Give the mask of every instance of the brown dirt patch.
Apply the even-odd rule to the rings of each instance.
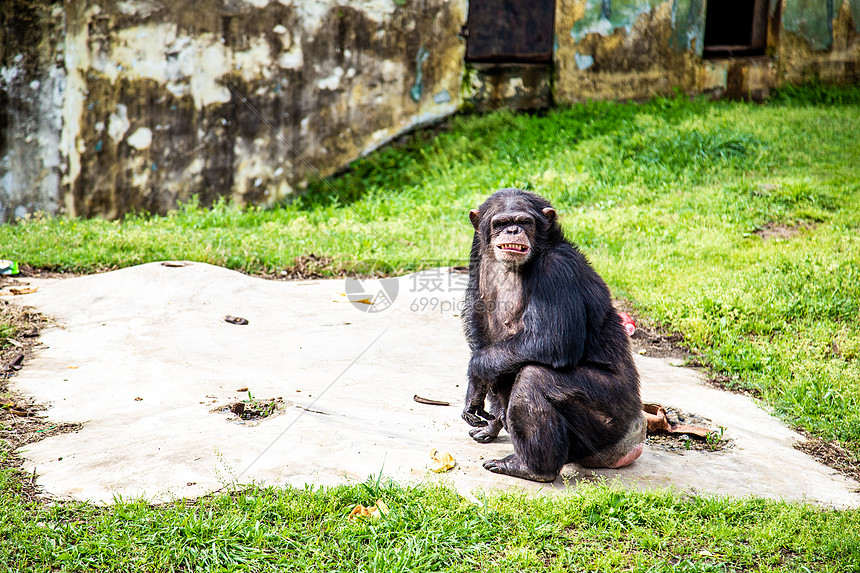
[[[811,229],[815,225],[804,223],[796,224],[792,224],[772,222],[768,222],[755,230],[753,234],[760,237],[764,240],[786,240],[798,235],[801,231]]]
[[[655,329],[641,326],[637,324],[636,330],[630,338],[632,351],[644,356],[682,360],[687,366],[695,366],[699,365],[698,361],[695,356],[682,346],[683,338],[679,333],[662,333]]]
[[[761,399],[762,393],[758,388],[749,388],[738,385],[735,381],[728,377],[717,373],[711,373],[705,383],[705,384],[718,389],[746,396],[755,399]]]
[[[630,314],[634,319],[636,330],[630,338],[631,348],[633,352],[644,356],[682,360],[687,366],[696,366],[700,365],[694,354],[683,346],[683,336],[677,332],[669,332],[659,325],[651,324],[634,314],[632,306],[628,301],[621,299],[614,301],[614,306],[620,311]]]
[[[294,258],[293,265],[278,272],[272,273],[259,273],[251,275],[273,280],[307,280],[341,278],[351,277],[356,278],[364,278],[368,277],[379,278],[390,276],[391,273],[379,271],[374,272],[373,263],[353,263],[346,261],[338,261],[332,257],[311,253]]]
[[[50,324],[49,320],[27,307],[20,307],[0,298],[0,317],[5,325],[12,325],[13,332],[0,331],[0,451],[10,455],[0,456],[0,468],[20,471],[22,460],[14,453],[18,448],[58,434],[78,431],[83,425],[78,423],[59,423],[48,420],[43,414],[47,407],[36,403],[30,398],[9,390],[8,380],[27,364],[39,342],[38,336],[41,329]],[[21,494],[31,500],[37,499],[40,492],[35,484],[35,476],[22,476],[20,482]],[[0,288],[14,286],[19,282],[7,277],[0,277]]]
[[[250,427],[256,426],[263,420],[279,415],[284,412],[286,408],[293,405],[291,401],[286,401],[281,397],[260,399],[260,398],[249,397],[248,399],[221,405],[210,410],[210,413],[220,413],[227,414],[227,421]]]
[[[836,470],[855,481],[860,482],[860,458],[849,451],[834,441],[826,441],[813,435],[801,428],[794,429],[808,438],[806,442],[798,442],[794,444],[795,448],[811,456],[820,462]],[[860,492],[860,487],[856,491]]]
[[[85,273],[69,271],[57,271],[49,269],[33,267],[24,263],[19,263],[19,274],[12,277],[2,277],[7,280],[14,280],[18,278],[26,278],[30,277],[37,278],[67,278],[103,272],[107,272],[112,270],[116,270],[119,267],[107,267],[98,269],[92,273]]]
[[[303,279],[304,280],[343,276],[343,271],[340,273],[332,273],[335,266],[333,257],[319,256],[311,253],[295,258],[292,268],[282,271],[273,277],[266,276],[266,278],[275,278],[291,280]]]

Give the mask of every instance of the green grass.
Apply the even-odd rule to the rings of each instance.
[[[449,488],[427,485],[405,487],[370,479],[363,485],[298,490],[294,488],[253,489],[206,498],[191,505],[181,502],[155,507],[139,501],[122,501],[108,508],[81,504],[25,505],[7,491],[0,493],[0,571],[481,571],[616,571],[661,572],[794,571],[849,572],[860,567],[856,533],[860,525],[860,512],[824,510],[809,506],[752,499],[684,498],[668,493],[625,492],[602,485],[586,485],[571,493],[542,497],[514,493],[496,494],[474,505]],[[347,516],[356,503],[372,505],[383,498],[391,514],[377,520],[348,521]]]
[[[661,98],[643,105],[597,102],[530,115],[507,112],[454,118],[440,135],[424,132],[356,162],[347,174],[310,185],[307,194],[274,209],[239,209],[223,202],[207,209],[193,202],[164,217],[138,215],[114,222],[43,217],[0,228],[1,255],[36,267],[87,272],[165,259],[190,259],[250,272],[273,272],[293,266],[296,257],[313,253],[333,258],[330,270],[402,272],[465,260],[472,237],[466,212],[499,186],[529,187],[554,201],[569,237],[578,242],[615,293],[633,305],[638,321],[680,333],[699,360],[734,386],[754,391],[787,422],[860,453],[860,139],[860,88],[837,89],[818,86],[784,89],[768,105]],[[0,562],[24,569],[116,570],[149,569],[419,570],[798,571],[855,571],[860,569],[857,511],[834,512],[760,500],[686,499],[667,493],[634,493],[589,486],[549,500],[499,495],[476,507],[446,489],[359,486],[309,491],[261,490],[156,508],[131,501],[106,510],[86,505],[30,506],[16,498],[14,475],[6,474],[0,501]],[[392,517],[374,524],[348,523],[344,517],[353,503],[372,503],[380,495],[393,509]],[[789,238],[762,239],[756,231],[776,226],[794,231]]]

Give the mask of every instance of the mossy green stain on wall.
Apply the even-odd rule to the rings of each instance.
[[[586,0],[584,16],[574,24],[569,35],[577,42],[594,33],[606,36],[613,34],[617,28],[624,28],[629,34],[634,23],[641,15],[652,11],[664,2],[660,0]],[[705,17],[705,0],[671,0],[672,32],[669,41],[671,47],[680,52],[693,50],[697,55],[702,55]]]
[[[423,45],[419,49],[416,58],[416,73],[414,82],[410,90],[410,97],[416,102],[420,102],[424,87],[423,82],[423,68],[424,64],[429,57],[429,53]]]
[[[662,0],[587,0],[583,18],[576,22],[570,32],[572,38],[578,42],[590,34],[596,33],[606,36],[611,35],[617,28],[625,28],[628,33],[639,16],[652,10],[662,2]]]
[[[783,26],[785,30],[797,34],[805,39],[813,50],[826,50],[830,48],[833,42],[833,21],[836,15],[836,9],[842,0],[785,0],[783,8]],[[860,4],[860,0],[853,0],[852,12],[854,16],[856,26],[858,11],[856,4]]]

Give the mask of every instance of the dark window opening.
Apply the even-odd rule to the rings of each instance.
[[[767,40],[767,0],[708,0],[706,13],[703,54],[705,58],[765,55]]]
[[[478,62],[516,63],[523,62],[552,62],[555,5],[553,0],[471,0],[469,4],[467,25],[463,33],[467,37],[466,62]]]

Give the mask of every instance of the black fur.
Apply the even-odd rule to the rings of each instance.
[[[490,460],[483,465],[491,471],[541,481],[554,481],[565,463],[597,455],[622,440],[632,424],[642,416],[638,375],[630,352],[628,337],[612,304],[609,289],[576,246],[565,239],[549,203],[537,195],[516,189],[501,189],[486,200],[472,216],[476,229],[473,242],[463,317],[466,334],[472,354],[468,369],[469,384],[463,418],[475,427],[470,433],[479,442],[491,442],[503,427],[510,433],[515,453],[502,460]],[[493,240],[501,232],[519,233],[514,223],[502,232],[491,225],[492,218],[508,221],[508,214],[533,218],[534,224],[524,223],[521,229],[531,242],[530,258],[520,265],[506,266],[493,257]],[[490,413],[484,411],[484,398],[488,398]]]

